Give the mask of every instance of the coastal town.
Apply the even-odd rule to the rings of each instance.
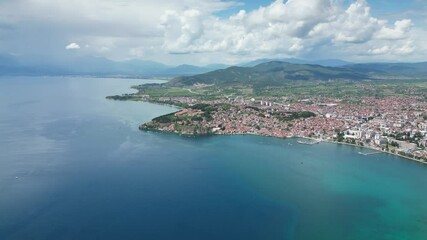
[[[391,96],[383,98],[362,97],[356,101],[352,99],[343,99],[323,97],[314,97],[296,100],[291,100],[284,97],[270,98],[266,97],[257,99],[253,98],[238,97],[213,100],[204,100],[187,97],[162,97],[155,101],[183,107],[180,111],[157,118],[140,126],[140,130],[152,130],[191,135],[216,134],[252,134],[282,138],[296,137],[309,139],[300,143],[317,143],[321,141],[326,141],[351,144],[391,153],[422,162],[427,162],[427,102],[420,96]]]

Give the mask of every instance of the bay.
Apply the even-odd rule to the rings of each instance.
[[[159,115],[175,111],[173,107],[140,102],[123,102],[107,100],[104,96],[131,92],[130,86],[143,83],[160,82],[157,80],[55,77],[1,77],[0,85],[0,239],[224,239],[424,239],[427,234],[427,166],[391,155],[381,154],[366,156],[356,154],[361,148],[324,143],[310,146],[297,144],[295,139],[279,139],[255,136],[219,136],[195,138],[139,131],[138,125]]]

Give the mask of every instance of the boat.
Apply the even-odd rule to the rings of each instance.
[[[297,143],[302,144],[308,145],[312,145],[317,144],[321,142],[321,140],[316,140],[309,142],[311,141],[304,141],[298,140]]]
[[[379,152],[372,152],[368,153],[358,152],[358,154],[366,156],[377,154],[383,153],[381,152],[377,151]]]

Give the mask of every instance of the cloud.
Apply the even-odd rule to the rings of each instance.
[[[80,47],[76,42],[75,44],[74,42],[69,44],[64,48],[67,50],[73,50],[80,49]]]
[[[188,9],[196,9],[204,15],[227,9],[231,7],[241,6],[240,2],[216,0],[161,0],[157,1],[145,0],[90,0],[55,1],[49,0],[8,0],[0,2],[0,53],[7,52],[14,52],[24,55],[39,55],[44,54],[61,55],[64,48],[63,42],[83,42],[88,44],[92,47],[79,49],[85,54],[100,56],[120,60],[132,57],[130,49],[139,49],[153,54],[147,57],[156,60],[168,60],[174,58],[162,49],[163,31],[161,27],[161,16],[170,9],[180,13]],[[30,39],[37,48],[28,47],[28,39]],[[105,47],[109,47],[109,51],[105,51]],[[156,51],[150,50],[154,47]]]
[[[373,55],[379,55],[389,53],[390,49],[390,47],[388,46],[384,46],[380,48],[371,49],[367,52]]]
[[[172,52],[179,52],[179,50],[195,43],[196,40],[200,38],[203,34],[203,25],[199,23],[203,20],[201,12],[199,10],[191,9],[192,10],[187,10],[180,14],[174,11],[167,11],[162,17],[162,24],[165,28],[165,43],[167,43],[166,47],[172,50]]]
[[[394,54],[399,55],[407,55],[413,53],[415,50],[415,48],[412,41],[407,41],[406,43],[402,45],[395,48],[394,50]]]
[[[407,59],[424,59],[427,54],[427,28],[411,15],[375,16],[366,0],[277,0],[253,10],[248,10],[242,2],[251,0],[228,1],[224,0],[161,0],[157,1],[143,0],[77,0],[67,1],[37,0],[0,0],[0,53],[11,52],[23,55],[54,55],[59,59],[67,55],[64,51],[64,43],[81,43],[79,54],[98,56],[119,60],[137,57],[164,62],[169,64],[222,62],[227,63],[234,63],[262,57],[342,58],[350,60],[355,59],[401,59],[402,54]],[[424,14],[421,8],[413,10],[419,12]],[[225,13],[217,14],[226,9]],[[29,44],[29,38],[33,44]]]
[[[211,14],[205,14],[195,9],[188,9],[182,12],[176,11],[168,11],[163,16],[164,41],[163,46],[169,53],[198,53],[221,52],[239,55],[268,56],[276,55],[297,56],[309,55],[321,49],[330,49],[335,52],[340,51],[344,55],[356,54],[362,56],[368,54],[380,55],[409,53],[414,49],[413,44],[408,43],[413,24],[410,19],[402,19],[391,24],[385,19],[380,19],[372,16],[370,7],[365,0],[356,0],[345,8],[341,1],[333,0],[277,0],[267,6],[248,12],[243,10],[224,20]],[[351,48],[358,49],[355,53]]]
[[[396,40],[405,38],[406,36],[410,31],[413,25],[411,20],[409,19],[405,19],[397,21],[394,24],[394,28],[390,28],[386,26],[384,26],[377,32],[375,37],[379,39],[392,40]]]

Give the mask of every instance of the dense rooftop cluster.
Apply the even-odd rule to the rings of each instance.
[[[168,115],[160,121],[155,119],[151,122],[141,125],[141,129],[152,129],[183,134],[254,134],[278,137],[303,137],[361,145],[385,151],[420,160],[427,161],[427,152],[425,148],[427,144],[427,103],[418,97],[402,96],[395,96],[383,98],[365,97],[358,99],[342,99],[319,97],[291,101],[284,97],[276,98],[247,99],[239,97],[217,100],[200,100],[187,97],[163,97],[157,100],[158,102],[171,103],[184,107],[181,111]]]

